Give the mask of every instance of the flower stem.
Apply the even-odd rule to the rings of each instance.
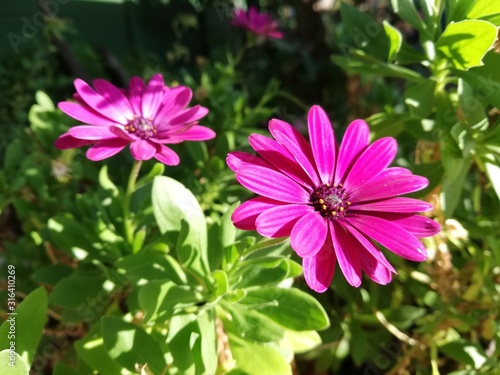
[[[127,189],[125,193],[123,206],[124,222],[124,230],[126,239],[129,244],[132,244],[134,240],[134,229],[132,224],[131,211],[130,209],[131,197],[135,190],[137,178],[142,164],[142,160],[135,160],[130,173],[127,185]]]

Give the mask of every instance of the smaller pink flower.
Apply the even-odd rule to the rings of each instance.
[[[91,161],[97,161],[111,157],[129,145],[132,156],[137,160],[148,160],[154,158],[167,165],[176,165],[180,162],[178,155],[166,145],[190,141],[204,141],[215,137],[215,131],[198,124],[198,120],[208,114],[208,109],[198,105],[187,109],[193,93],[188,87],[180,86],[172,88],[165,86],[162,74],[155,74],[146,85],[140,77],[132,77],[128,90],[121,90],[106,80],[98,79],[93,81],[93,88],[79,78],[73,82],[77,92],[74,96],[75,101],[60,102],[58,106],[64,113],[84,123],[71,128],[55,141],[55,146],[60,149],[76,148],[92,144],[86,155]]]
[[[250,7],[248,11],[241,9],[235,9],[233,16],[232,25],[246,29],[252,33],[266,37],[278,39],[283,38],[283,33],[278,30],[278,22],[272,19],[271,15],[261,13],[254,7]]]

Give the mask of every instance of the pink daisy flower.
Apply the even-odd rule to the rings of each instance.
[[[270,15],[259,12],[253,5],[248,11],[241,9],[235,9],[233,16],[232,25],[246,29],[255,34],[271,38],[279,39],[283,38],[283,33],[278,30],[278,22],[272,19]]]
[[[339,149],[336,143],[330,121],[321,107],[313,105],[308,115],[309,144],[301,134],[289,124],[276,119],[270,120],[269,129],[275,140],[255,133],[249,137],[250,145],[260,156],[235,151],[228,155],[227,163],[234,172],[239,183],[260,196],[245,202],[236,209],[232,216],[234,226],[244,230],[255,230],[262,235],[271,238],[289,236],[292,248],[303,260],[303,271],[306,282],[314,291],[323,292],[330,286],[337,262],[350,285],[357,287],[361,284],[362,271],[378,284],[387,284],[396,272],[380,250],[374,245],[373,240],[399,256],[414,261],[424,261],[427,256],[425,248],[418,238],[431,236],[439,232],[440,226],[431,219],[415,214],[433,208],[428,202],[398,196],[419,190],[429,185],[426,178],[414,175],[409,170],[398,167],[388,167],[396,155],[397,145],[395,139],[386,137],[369,144],[369,128],[363,120],[356,120],[349,125]]]
[[[148,160],[154,158],[167,165],[178,165],[179,156],[165,144],[173,144],[185,141],[204,141],[215,137],[215,132],[207,127],[198,125],[198,120],[208,114],[208,109],[198,105],[186,109],[192,97],[192,91],[187,87],[181,86],[170,88],[164,85],[162,74],[155,74],[146,85],[140,77],[132,77],[128,90],[121,90],[104,79],[93,80],[93,88],[79,78],[73,82],[77,92],[74,96],[75,101],[60,102],[58,106],[64,113],[85,124],[73,127],[55,141],[55,146],[60,149],[78,148],[87,145],[94,145],[85,153],[90,160],[97,161],[113,156],[129,145],[132,156],[137,160]]]

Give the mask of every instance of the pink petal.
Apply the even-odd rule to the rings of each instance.
[[[274,170],[257,165],[248,165],[237,170],[236,178],[240,184],[257,194],[265,196],[269,198],[284,202],[293,203],[309,203],[309,194],[300,186],[295,182],[281,173]]]
[[[428,185],[428,180],[424,177],[414,175],[404,172],[405,170],[401,168],[389,168],[381,173],[374,179],[359,189],[350,194],[350,200],[357,203],[365,201],[369,201],[379,199],[388,198],[409,193],[423,189]]]
[[[179,86],[169,90],[168,92],[164,94],[164,98],[156,115],[156,119],[160,121],[164,121],[164,123],[168,123],[168,120],[176,116],[177,116],[178,112],[185,108],[191,100],[192,96],[192,90],[187,87],[183,86]]]
[[[291,248],[301,257],[312,257],[318,253],[325,243],[328,233],[327,219],[323,218],[318,212],[314,211],[306,214],[298,220],[292,230],[290,237]]]
[[[156,115],[161,104],[163,97],[163,92],[164,82],[163,78],[161,74],[154,74],[148,83],[142,95],[142,100],[141,104],[142,112],[142,116],[145,118],[154,119]]]
[[[287,205],[281,205],[270,208],[262,212],[258,217],[256,221],[257,232],[266,237],[276,238],[280,237],[289,236],[294,226],[299,219],[301,217],[309,213],[314,211],[313,207],[301,204],[291,204]]]
[[[343,222],[339,221],[338,223],[346,230],[360,243],[364,250],[370,254],[373,258],[385,268],[391,272],[397,274],[396,270],[392,266],[387,260],[381,251],[365,236],[361,233],[355,228],[346,221]],[[360,256],[361,260],[364,256]]]
[[[359,230],[399,256],[414,261],[423,261],[427,259],[427,253],[423,244],[415,237],[399,225],[389,221],[373,216],[352,214],[347,217],[347,221]]]
[[[381,200],[376,202],[364,203],[354,203],[349,209],[356,210],[364,211],[387,212],[422,212],[430,210],[433,206],[429,203],[421,200],[409,198],[401,197],[398,197]]]
[[[164,145],[159,145],[158,143],[157,147],[161,150],[155,153],[154,158],[163,163],[167,165],[174,166],[179,164],[180,160],[178,155],[170,148]]]
[[[302,265],[303,263],[303,272],[306,282],[311,289],[319,293],[322,293],[328,289],[332,281],[335,269],[336,259],[334,251],[330,240],[328,239],[320,250],[315,256],[303,258]]]
[[[418,238],[430,237],[440,232],[440,225],[433,220],[424,216],[413,214],[410,215],[406,214],[386,213],[377,213],[373,215],[381,218],[395,223],[413,235]]]
[[[111,131],[110,127],[100,126],[84,125],[80,125],[82,126],[77,126],[70,128],[68,132],[71,136],[84,140],[91,140],[96,141],[94,140],[111,139],[118,137]]]
[[[351,286],[358,287],[361,285],[362,276],[361,271],[361,265],[359,260],[359,256],[362,251],[363,246],[350,235],[341,225],[330,222],[330,230],[333,246],[340,268],[346,279]]]
[[[332,125],[325,112],[320,106],[316,105],[312,106],[308,114],[308,126],[312,151],[318,172],[323,183],[332,183],[336,160],[337,147],[334,136]]]
[[[183,140],[192,141],[203,141],[207,140],[212,139],[217,135],[212,129],[199,125],[195,125],[190,128],[184,132],[181,133],[177,136]]]
[[[129,101],[122,91],[108,81],[101,79],[95,79],[93,83],[95,90],[129,120],[133,119],[134,113],[131,106]]]
[[[362,269],[366,273],[368,277],[374,281],[379,284],[384,285],[388,284],[392,279],[392,272],[374,257],[372,256],[370,252],[364,251],[362,255],[361,253],[359,257]]]
[[[86,108],[82,104],[71,102],[58,102],[58,108],[66,114],[71,117],[75,119],[84,123],[99,126],[112,126],[117,124],[117,122],[111,120],[98,113]]]
[[[78,139],[72,136],[71,136],[68,132],[63,134],[54,142],[54,146],[59,149],[62,150],[68,149],[77,148],[88,145],[93,144],[95,141],[84,140]]]
[[[366,148],[356,161],[347,175],[344,184],[348,193],[353,191],[364,185],[374,178],[388,166],[393,160],[397,151],[397,144],[394,138],[385,137],[378,140]]]
[[[129,85],[129,100],[132,108],[135,114],[142,117],[142,109],[141,105],[142,101],[142,96],[145,89],[145,85],[143,81],[140,77],[131,77]]]
[[[116,154],[122,150],[129,142],[126,140],[119,138],[115,138],[113,139],[108,139],[97,142],[94,146],[88,149],[86,154],[87,158],[93,161],[99,161],[110,157]]]
[[[284,204],[281,202],[275,201],[265,197],[258,197],[249,200],[243,203],[235,209],[231,217],[233,224],[238,228],[244,230],[256,230],[256,219],[262,212],[266,210]]]
[[[144,139],[140,139],[135,141],[130,144],[130,150],[133,157],[137,160],[147,160],[151,159],[155,155],[157,151],[157,146],[159,149],[159,145],[156,146],[149,141]]]
[[[123,125],[126,125],[128,121],[127,116],[123,113],[119,111],[116,107],[105,98],[99,94],[86,83],[82,79],[77,79],[74,81],[74,85],[81,99],[90,107],[97,112],[108,118],[117,122]]]
[[[253,134],[249,136],[249,142],[252,148],[262,156],[262,158],[286,175],[303,186],[308,187],[311,185],[311,180],[304,171],[297,163],[293,157],[288,151],[287,149],[277,142],[269,138],[259,134]]]
[[[387,260],[381,251],[364,235],[346,221],[343,222],[339,221],[338,223],[354,237],[361,245],[364,250],[365,251],[386,269],[395,274],[397,274],[396,270],[392,266]],[[360,255],[360,259],[364,258]]]
[[[180,113],[175,117],[170,120],[169,121],[168,125],[172,126],[181,125],[187,124],[198,120],[205,116],[209,112],[208,109],[199,105],[194,106],[194,107],[187,109]],[[161,128],[162,124],[160,121],[159,128]]]
[[[243,166],[247,167],[248,166],[256,165],[268,168],[272,168],[270,164],[265,161],[261,158],[257,156],[243,152],[238,151],[234,151],[229,153],[226,159],[227,164],[234,172],[238,172],[239,169]]]
[[[347,128],[340,146],[338,161],[336,166],[334,183],[344,183],[346,177],[352,166],[361,153],[366,149],[369,144],[369,128],[366,122],[362,120],[354,120]]]
[[[315,186],[319,186],[321,182],[314,166],[313,167],[314,159],[311,147],[300,133],[290,125],[283,121],[272,119],[269,123],[269,129],[274,138],[283,146],[287,149],[297,162],[305,171]]]

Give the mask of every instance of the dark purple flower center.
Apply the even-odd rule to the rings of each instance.
[[[347,213],[348,208],[351,204],[343,186],[341,183],[332,185],[327,183],[315,189],[310,197],[310,205],[314,207],[323,217],[331,219],[336,219],[345,217]]]
[[[157,130],[156,126],[151,119],[140,117],[136,117],[129,121],[125,128],[130,134],[133,134],[142,139],[147,139],[151,137],[156,134]]]

